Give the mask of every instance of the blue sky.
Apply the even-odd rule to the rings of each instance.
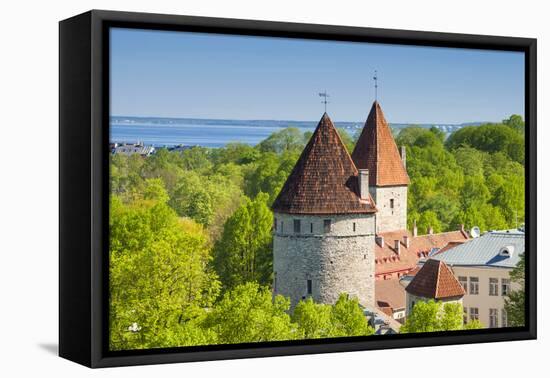
[[[379,82],[378,98],[389,122],[397,123],[456,123],[476,121],[500,121],[512,114],[524,115],[524,53],[475,50],[273,38],[126,29],[111,29],[111,115],[240,119],[318,120],[324,111],[318,92],[325,90],[331,95],[327,113],[336,121],[364,121],[374,99],[373,72],[378,70]]]

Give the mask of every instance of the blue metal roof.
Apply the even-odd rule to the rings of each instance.
[[[449,265],[472,266],[484,266],[493,267],[512,268],[516,266],[519,260],[521,254],[525,253],[525,235],[523,231],[512,229],[514,230],[496,231],[492,231],[442,252],[431,256],[431,258],[442,261]]]

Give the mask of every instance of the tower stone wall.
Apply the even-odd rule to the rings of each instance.
[[[374,273],[375,219],[373,214],[333,215],[320,216],[283,214],[275,212],[276,228],[275,226],[273,245],[274,293],[290,297],[292,308],[301,300],[311,296],[316,302],[330,304],[335,303],[341,293],[347,293],[352,297],[356,297],[362,306],[374,306]],[[326,220],[330,220],[330,232],[326,227]],[[299,220],[299,229],[295,228],[295,220]]]
[[[403,230],[407,229],[407,192],[408,188],[405,184],[401,186],[371,186],[369,189],[378,210],[376,214],[376,233],[381,233],[389,231]]]

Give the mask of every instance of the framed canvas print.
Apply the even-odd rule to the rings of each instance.
[[[102,11],[92,11],[60,22],[60,356],[88,366],[98,367],[531,339],[536,338],[536,40],[532,39]]]

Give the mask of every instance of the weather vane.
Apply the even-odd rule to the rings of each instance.
[[[329,97],[330,97],[327,93],[326,89],[324,92],[318,93],[320,94],[318,95],[324,99],[320,102],[324,104],[324,109],[326,114],[327,108],[327,104],[329,103],[328,98]]]
[[[377,101],[377,95],[378,83],[378,79],[377,70],[374,71],[374,75],[373,79],[374,81],[375,97],[375,101]]]

